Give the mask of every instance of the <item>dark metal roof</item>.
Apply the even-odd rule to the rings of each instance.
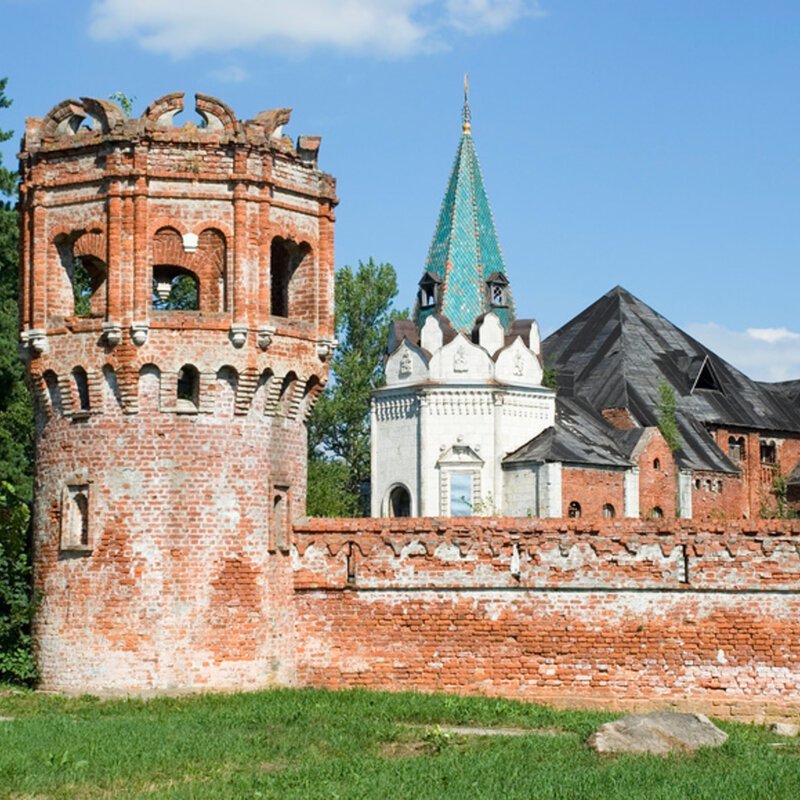
[[[619,432],[612,428],[586,404],[573,398],[560,398],[556,397],[556,421],[554,426],[547,429],[533,439],[504,458],[503,464],[518,464],[552,462],[599,467],[629,468],[633,464],[621,451],[615,435]]]
[[[673,388],[677,402],[677,419],[683,446],[676,455],[681,465],[696,469],[733,472],[738,470],[716,446],[705,427],[721,426],[763,431],[800,432],[800,406],[787,398],[794,386],[785,391],[752,380],[621,287],[615,287],[544,341],[543,348],[545,364],[555,367],[560,394],[582,399],[598,412],[608,408],[627,408],[641,426],[655,426],[658,420],[659,384],[666,383]],[[719,388],[699,388],[704,385],[715,385]]]

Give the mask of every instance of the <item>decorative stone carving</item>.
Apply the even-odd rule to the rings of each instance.
[[[320,360],[324,361],[332,356],[338,343],[335,339],[323,339],[318,341],[317,346],[317,353]]]
[[[456,352],[454,358],[454,371],[457,372],[462,373],[467,371],[468,367],[466,352],[463,347],[459,347]]]
[[[122,328],[119,323],[111,321],[105,321],[102,326],[102,335],[108,346],[113,347],[117,346],[122,341]]]
[[[247,337],[247,325],[240,323],[233,323],[230,328],[229,337],[234,347],[240,348],[245,344]]]
[[[31,350],[38,354],[44,353],[47,349],[47,340],[46,331],[39,329],[33,329],[28,332],[28,343]]]
[[[412,360],[409,352],[405,350],[402,355],[399,367],[399,376],[403,378],[410,376],[413,369]]]
[[[149,335],[149,324],[145,322],[134,322],[131,326],[131,339],[136,346],[142,346],[147,342]]]
[[[258,329],[257,334],[257,344],[261,350],[266,351],[269,346],[276,331],[275,326],[265,326]]]

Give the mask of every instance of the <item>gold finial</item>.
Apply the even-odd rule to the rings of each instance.
[[[465,72],[464,77],[464,106],[462,115],[463,119],[463,125],[462,130],[463,134],[471,134],[471,115],[469,105],[469,85],[468,76]]]

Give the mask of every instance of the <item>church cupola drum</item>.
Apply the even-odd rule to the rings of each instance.
[[[21,346],[37,405],[34,559],[36,585],[43,598],[34,624],[43,687],[66,691],[134,692],[147,690],[253,688],[295,680],[290,555],[292,519],[305,513],[306,419],[326,380],[333,341],[333,245],[335,181],[316,166],[320,138],[302,135],[294,142],[282,132],[291,110],[275,108],[243,121],[215,97],[196,95],[196,119],[175,124],[185,104],[182,92],[156,99],[139,118],[128,118],[116,103],[90,98],[63,101],[44,117],[28,119],[21,154]]]
[[[386,385],[373,393],[371,412],[372,446],[372,516],[464,516],[501,513],[514,487],[501,468],[502,458],[554,423],[554,393],[542,385],[543,374],[538,326],[534,320],[518,320],[473,140],[466,78],[462,133],[419,288],[413,321],[395,321],[390,332],[385,370]]]

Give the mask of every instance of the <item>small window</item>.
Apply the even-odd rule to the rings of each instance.
[[[472,504],[473,478],[472,474],[463,472],[456,472],[451,474],[450,479],[450,516],[472,516]]]
[[[762,464],[773,465],[777,463],[777,448],[775,442],[772,440],[760,440],[760,459]]]
[[[728,456],[734,463],[738,463],[744,460],[745,454],[745,441],[744,437],[735,437],[731,436],[728,440]]]
[[[608,504],[604,504],[602,511],[603,511],[603,517],[607,519],[615,518],[615,509],[612,504],[606,503]]]
[[[660,519],[664,517],[663,511],[660,507],[656,506],[649,511],[648,516],[651,519]]]
[[[661,464],[660,459],[656,458],[653,462],[653,469],[657,471],[661,470]]]
[[[426,276],[419,284],[418,302],[421,309],[428,309],[436,306],[436,291],[437,285],[432,277]]]
[[[75,382],[75,386],[77,397],[79,410],[82,412],[88,412],[90,409],[90,399],[87,372],[81,367],[76,367],[73,371],[73,378]]]
[[[61,549],[68,551],[86,551],[90,549],[89,484],[84,484],[65,486],[62,502]]]
[[[487,282],[487,286],[490,305],[494,307],[506,307],[509,305],[508,288],[508,281],[502,273],[496,272],[491,275]]]
[[[404,486],[398,485],[391,490],[389,498],[388,516],[393,517],[409,517],[411,514],[411,500],[409,490]]]
[[[700,490],[701,488],[702,483],[700,478],[696,478],[694,481],[694,487],[696,490]]]
[[[269,549],[285,552],[289,549],[291,537],[290,532],[289,487],[285,486],[275,486],[272,503],[272,523],[271,538],[273,546]]]
[[[581,505],[576,501],[570,501],[568,508],[568,516],[571,518],[581,518]]]
[[[177,382],[177,407],[179,411],[197,411],[199,400],[199,386],[200,378],[198,370],[193,365],[185,365],[178,371]]]

